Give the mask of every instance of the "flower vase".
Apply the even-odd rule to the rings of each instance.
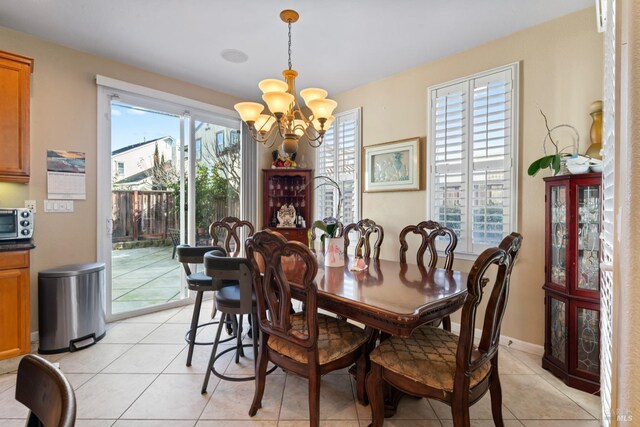
[[[344,267],[344,237],[336,237],[334,238],[329,238],[325,239],[326,250],[325,253],[324,262],[325,266],[330,267]]]

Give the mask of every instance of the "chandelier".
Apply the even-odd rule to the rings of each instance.
[[[234,108],[238,111],[242,120],[246,123],[254,140],[263,144],[267,147],[272,147],[277,140],[282,140],[283,150],[289,154],[297,152],[299,140],[304,134],[312,147],[317,148],[322,144],[326,130],[330,127],[334,120],[332,113],[337,106],[337,101],[325,98],[328,94],[326,90],[318,88],[308,88],[300,91],[300,95],[311,112],[309,118],[305,115],[297,98],[295,86],[295,79],[299,74],[292,68],[291,53],[291,25],[298,20],[299,14],[293,10],[283,10],[280,14],[280,19],[288,24],[288,68],[282,72],[284,80],[274,79],[264,79],[258,85],[263,94],[262,99],[266,104],[271,114],[262,114],[264,108],[262,104],[254,102],[242,102],[235,104]]]

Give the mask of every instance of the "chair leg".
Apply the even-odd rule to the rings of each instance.
[[[461,393],[454,393],[451,405],[451,409],[454,427],[470,427],[469,400],[469,396],[468,392],[459,392]]]
[[[249,416],[254,416],[261,407],[262,398],[264,393],[266,381],[266,373],[268,361],[267,346],[268,335],[264,334],[260,334],[260,343],[258,351],[257,362],[255,376],[255,385],[254,398],[249,411]]]
[[[222,313],[212,350],[210,358],[206,372],[205,377],[201,391],[202,394],[206,393],[209,380],[213,367],[222,330],[224,326],[225,321],[228,315],[226,313]]]
[[[188,355],[187,359],[186,366],[191,366],[192,359],[196,336],[199,317],[204,292],[198,291],[196,296],[189,334],[189,346]]]
[[[236,332],[237,334],[237,345],[235,359],[235,364],[239,363],[239,358],[240,356],[244,357],[244,352],[242,344],[242,336],[243,324],[242,326],[243,320],[243,315],[240,315]]]
[[[492,414],[495,426],[498,427],[504,427],[504,424],[502,412],[502,394],[500,381],[498,371],[498,356],[497,353],[492,361],[492,371],[490,375],[490,388],[489,388],[491,400]]]
[[[449,332],[451,332],[451,320],[449,316],[444,316],[446,317],[442,318],[442,325],[443,329]]]
[[[309,397],[308,395],[309,403],[309,407],[310,427],[319,427],[320,407],[320,393],[321,377],[318,366],[312,368],[308,379],[309,383]]]
[[[253,347],[254,367],[254,371],[257,366],[258,350],[258,331],[257,329],[253,329],[252,339]],[[252,328],[258,328],[257,314],[253,314],[249,317],[252,319]]]
[[[372,423],[368,426],[373,427],[380,427],[383,425],[384,417],[384,382],[382,378],[382,367],[372,362],[372,366],[366,380],[366,388],[372,415]]]

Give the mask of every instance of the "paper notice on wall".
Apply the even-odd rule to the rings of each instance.
[[[79,152],[49,149],[47,152],[47,177],[48,199],[67,199],[86,200],[86,193],[85,152]]]

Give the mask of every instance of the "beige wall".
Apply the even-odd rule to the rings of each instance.
[[[96,262],[96,213],[97,93],[94,75],[98,74],[186,97],[226,108],[232,108],[237,99],[231,96],[115,62],[107,59],[63,47],[24,34],[0,27],[0,49],[34,58],[34,69],[31,86],[31,181],[28,185],[0,183],[0,207],[22,207],[25,199],[37,199],[35,242],[38,247],[31,252],[32,330],[37,330],[37,271],[71,263]],[[50,148],[87,152],[87,200],[74,202],[74,214],[43,213],[43,201],[46,197],[46,150]]]
[[[552,125],[564,123],[574,125],[580,133],[580,153],[588,148],[590,123],[589,106],[592,101],[602,97],[603,61],[603,38],[596,30],[595,9],[590,8],[432,63],[426,64],[335,96],[341,111],[362,107],[362,132],[364,146],[419,136],[424,144],[426,132],[427,90],[430,86],[514,62],[520,61],[520,126],[518,231],[524,235],[524,243],[513,275],[509,307],[503,325],[502,334],[539,345],[543,344],[544,307],[542,286],[544,281],[544,183],[542,179],[548,171],[534,178],[527,176],[526,169],[531,162],[543,155],[542,143],[546,130],[539,109],[544,111]],[[363,195],[363,217],[370,217],[385,227],[385,237],[381,258],[397,258],[399,249],[398,234],[403,226],[427,219],[425,186],[419,192],[369,193]],[[458,262],[456,268],[469,269],[469,262]]]

